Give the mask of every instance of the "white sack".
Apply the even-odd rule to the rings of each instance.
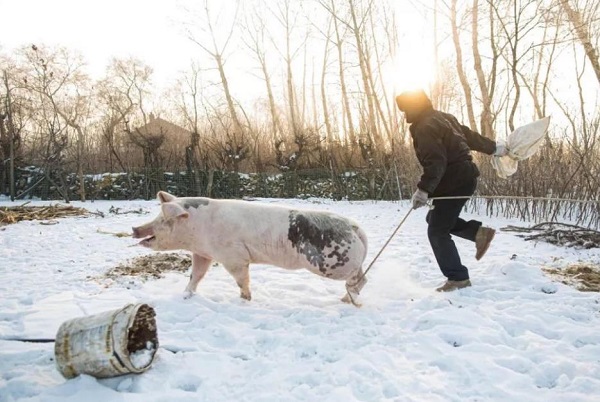
[[[550,117],[548,116],[523,126],[517,128],[509,135],[506,145],[509,151],[508,155],[502,157],[494,156],[491,162],[498,175],[502,178],[507,178],[516,172],[518,165],[518,161],[525,160],[537,152],[544,138],[544,136],[549,125]]]

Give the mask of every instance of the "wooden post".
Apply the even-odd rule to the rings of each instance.
[[[11,127],[9,130],[9,155],[10,159],[9,166],[10,195],[11,202],[15,200],[15,165],[14,161],[15,157],[14,146],[14,139],[13,141],[14,133],[13,128]],[[9,125],[12,126],[12,119],[9,113]]]
[[[14,161],[15,157],[14,142],[14,127],[12,117],[12,109],[8,77],[5,69],[3,78],[7,92],[7,105],[8,123],[9,145],[9,173],[10,197],[11,201],[15,201],[15,178],[14,174],[15,166]]]

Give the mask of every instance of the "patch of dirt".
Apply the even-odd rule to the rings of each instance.
[[[145,349],[147,345],[147,342],[151,342],[155,348],[158,348],[157,328],[155,318],[156,314],[153,308],[146,304],[144,304],[139,308],[134,320],[133,324],[128,331],[128,352],[131,354],[137,351]]]
[[[161,278],[165,272],[182,272],[186,273],[192,265],[191,256],[185,254],[175,253],[154,253],[152,254],[140,256],[120,264],[116,267],[106,272],[102,278],[115,280],[124,277],[137,277],[144,280]]]
[[[561,268],[545,268],[542,270],[562,283],[572,286],[581,291],[592,292],[600,292],[600,266],[580,263]]]
[[[0,207],[0,226],[17,223],[21,221],[34,220],[41,220],[40,224],[52,224],[59,223],[54,219],[75,216],[86,216],[90,214],[88,210],[70,205],[31,206],[20,205],[22,206],[6,207]]]

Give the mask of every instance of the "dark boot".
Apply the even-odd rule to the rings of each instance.
[[[476,251],[476,257],[475,255],[476,260],[480,260],[484,255],[487,251],[496,233],[495,229],[487,227],[481,226],[478,230],[475,237]]]
[[[460,281],[447,280],[445,284],[435,290],[438,292],[448,292],[467,287],[471,287],[471,283],[469,279],[464,280]]]

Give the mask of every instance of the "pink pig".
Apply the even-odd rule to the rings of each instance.
[[[189,282],[184,293],[184,298],[191,297],[213,260],[220,262],[236,281],[241,290],[240,297],[251,300],[249,269],[251,263],[269,264],[289,269],[304,268],[318,275],[333,279],[346,281],[347,294],[341,300],[345,302],[353,302],[367,281],[363,276],[362,266],[367,252],[367,240],[365,232],[353,220],[325,211],[302,210],[239,200],[226,200],[197,197],[178,198],[161,190],[157,196],[161,203],[161,213],[151,222],[133,229],[133,238],[143,238],[139,244],[154,250],[189,250],[192,254],[192,269]]]

